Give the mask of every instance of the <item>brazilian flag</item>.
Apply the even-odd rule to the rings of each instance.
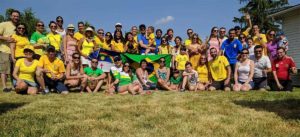
[[[133,70],[133,71],[140,67],[140,65],[139,65],[142,60],[146,60],[148,63],[147,69],[149,76],[149,78],[151,81],[156,83],[157,81],[157,79],[155,73],[155,69],[156,71],[159,67],[159,59],[161,58],[165,58],[166,62],[166,67],[169,67],[170,69],[171,63],[171,56],[170,54],[154,55],[142,55],[132,54],[124,53],[126,54],[121,54],[122,61],[130,63]]]

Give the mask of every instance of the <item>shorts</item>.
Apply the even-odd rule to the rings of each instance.
[[[91,62],[90,60],[85,58],[86,57],[81,56],[81,59],[82,65],[86,65],[90,66]]]
[[[63,91],[68,91],[68,89],[64,84],[62,80],[52,80],[52,79],[45,75],[44,76],[44,80],[47,87],[48,85],[48,88],[54,89],[58,91],[60,93]]]
[[[146,85],[150,86],[148,87],[147,88],[144,84],[142,87],[143,87],[143,90],[155,90],[157,87],[156,83],[147,82]]]
[[[263,77],[259,78],[253,78],[254,87],[253,88],[254,90],[258,90],[264,88],[268,87],[267,86],[267,77]]]
[[[213,87],[217,90],[223,90],[227,87],[230,88],[230,83],[226,85],[224,85],[225,80],[221,80],[223,81],[213,81],[211,85]]]
[[[26,80],[22,80],[30,87],[38,87],[37,83],[35,82],[30,81]],[[14,78],[13,83],[14,87],[15,87],[17,82]]]
[[[11,68],[10,58],[10,54],[2,52],[0,52],[0,73],[3,74],[10,74]]]
[[[283,87],[284,88],[280,90],[277,86],[276,81],[274,80],[270,82],[274,83],[270,85],[271,90],[274,91],[293,91],[293,87],[292,82],[291,80],[279,80],[279,82]]]
[[[254,86],[254,82],[252,81],[251,81],[248,83],[251,87],[250,88],[251,90]],[[238,81],[240,84],[244,84],[246,82]]]

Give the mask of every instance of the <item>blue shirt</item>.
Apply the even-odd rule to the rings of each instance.
[[[143,44],[148,45],[149,43],[148,39],[146,37],[144,33],[144,35],[142,34],[138,34],[137,38],[138,42],[139,43],[142,39]],[[140,46],[139,47],[140,53],[145,53],[146,49]]]
[[[225,51],[224,52],[224,54],[230,64],[236,64],[237,60],[238,53],[243,49],[243,47],[240,41],[236,39],[235,39],[232,41],[231,41],[228,39],[227,39],[222,43],[221,50]]]
[[[155,53],[158,54],[158,48],[161,44],[161,38],[155,38],[156,44],[156,48]]]

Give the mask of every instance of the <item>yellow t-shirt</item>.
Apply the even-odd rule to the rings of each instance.
[[[96,45],[100,47],[101,48],[105,47],[104,46],[105,40],[102,42],[96,35],[94,38]]]
[[[4,36],[5,37],[9,37],[13,35],[14,33],[15,35],[15,30],[16,28],[14,24],[10,21],[6,21],[8,22],[4,22],[0,23],[0,35]],[[10,54],[11,53],[9,43],[8,43],[4,41],[0,40],[0,51],[6,53]]]
[[[14,34],[13,33],[12,38],[16,41],[15,48],[15,58],[19,57],[23,57],[24,55],[23,51],[25,46],[28,45],[30,45],[30,43],[27,37],[26,36],[22,36]]]
[[[53,73],[56,77],[58,77],[63,73],[65,72],[65,68],[64,64],[61,60],[57,58],[52,62],[50,62],[47,55],[42,55],[40,59],[39,58],[38,67],[41,67],[50,71],[51,73],[47,73],[46,75],[50,78],[53,76],[50,74]]]
[[[138,42],[137,35],[133,37],[137,44]]]
[[[171,51],[171,46],[167,45],[169,46],[165,45],[160,45],[159,48],[160,51],[159,54],[170,54],[172,50]]]
[[[84,38],[84,35],[79,32],[77,32],[74,34],[74,38],[79,41],[83,38]]]
[[[213,60],[213,59],[208,63],[211,74],[214,81],[221,81],[226,79],[227,77],[227,71],[226,67],[229,66],[229,63],[226,57],[224,56],[218,56],[217,58]]]
[[[262,39],[262,41],[260,41],[258,37],[256,36],[251,37],[253,38],[253,41],[255,45],[261,45],[261,42],[265,43],[267,43],[266,35],[264,34],[260,34],[260,36]]]
[[[149,44],[157,45],[156,44],[155,37],[154,33],[151,33],[148,38]]]
[[[51,33],[47,34],[47,38],[49,39],[50,45],[54,46],[56,51],[60,51],[61,41],[62,43],[62,38],[60,34],[54,34],[50,32]]]
[[[260,40],[257,36],[253,36],[252,38],[254,43],[254,45],[262,45],[262,43],[266,44],[267,43],[267,39],[265,34],[260,34],[260,36],[262,40]],[[267,52],[267,48],[263,48],[263,55],[267,55],[268,53]]]
[[[206,65],[202,65],[201,67],[200,64],[197,68],[198,76],[199,74],[198,81],[199,81],[203,83],[209,82],[208,81],[208,77],[209,73],[208,75],[208,69]]]
[[[190,39],[186,39],[185,42],[185,46],[189,47],[187,46],[191,45],[191,43],[192,43]]]
[[[178,54],[175,59],[175,60],[177,63],[178,64],[177,69],[180,70],[185,70],[185,66],[186,62],[190,61],[189,60],[189,59],[188,55],[184,54],[185,55]]]
[[[82,51],[81,49],[82,54],[87,56],[91,53],[93,52],[94,43],[92,42],[87,42],[87,40],[85,39],[82,44]]]
[[[20,79],[32,82],[36,82],[34,80],[36,69],[38,65],[38,61],[37,60],[33,60],[33,62],[30,66],[26,66],[25,62],[23,61],[26,59],[22,58],[20,59],[18,59],[15,66],[18,67],[19,67],[19,72],[18,76]]]
[[[121,53],[125,52],[124,46],[125,45],[121,42],[118,43],[113,40],[111,43],[114,48],[116,52],[121,52]]]

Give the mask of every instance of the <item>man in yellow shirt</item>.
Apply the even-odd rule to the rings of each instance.
[[[78,22],[78,33],[77,31],[74,35],[74,38],[78,41],[80,41],[84,36],[85,24],[82,22]]]
[[[188,40],[187,38],[185,41],[185,46],[189,46],[190,45],[192,41],[191,42],[193,34],[193,30],[191,29],[187,29]]]
[[[43,55],[39,60],[38,66],[36,74],[37,76],[37,80],[42,89],[43,91],[44,89],[44,93],[49,93],[49,88],[52,89],[53,89],[62,94],[66,94],[68,93],[68,89],[67,88],[64,84],[63,82],[64,78],[65,70],[64,64],[61,60],[56,57],[56,52],[55,47],[50,45],[50,46],[47,47],[47,55]],[[48,86],[48,88],[45,87]],[[44,84],[46,83],[47,85]]]
[[[11,74],[11,68],[10,70],[11,64],[11,63],[9,59],[11,53],[9,43],[15,42],[16,41],[12,38],[10,37],[14,34],[15,34],[16,25],[19,21],[20,12],[16,10],[13,10],[10,15],[10,20],[5,22],[0,23],[0,64],[0,71],[3,89],[4,92],[10,92],[11,90],[11,88],[7,88],[6,84],[7,80],[7,75],[10,74]]]
[[[212,59],[208,64],[211,74],[213,81],[209,88],[210,91],[219,90],[219,89],[227,91],[230,91],[230,78],[231,70],[230,65],[226,57],[224,56],[219,56],[216,49],[215,48],[211,48],[210,50],[210,54],[212,58]]]

